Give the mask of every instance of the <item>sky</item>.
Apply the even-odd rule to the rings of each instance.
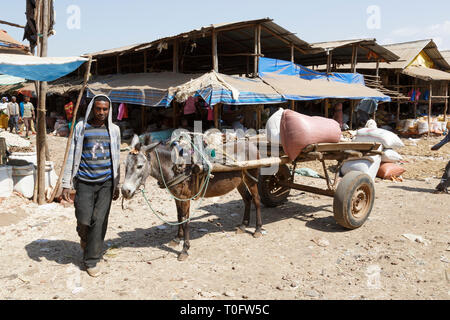
[[[325,0],[304,1],[300,0],[225,0],[221,1],[209,0],[173,0],[167,1],[139,0],[54,0],[55,6],[56,23],[54,27],[56,34],[49,38],[48,56],[74,56],[138,43],[147,42],[200,28],[211,24],[258,19],[268,17],[281,26],[297,35],[301,39],[311,43],[316,42],[365,38],[376,38],[379,44],[385,44],[426,39],[434,39],[440,50],[450,50],[450,0],[409,1],[399,0],[343,0],[339,1]],[[3,9],[0,14],[0,19],[19,24],[25,25],[25,0],[0,0]],[[0,25],[6,31],[17,40],[22,41],[23,29]]]

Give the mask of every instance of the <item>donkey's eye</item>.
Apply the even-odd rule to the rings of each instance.
[[[143,165],[139,165],[138,164],[137,169],[142,169],[143,167]]]

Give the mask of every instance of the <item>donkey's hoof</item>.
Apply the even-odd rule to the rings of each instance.
[[[236,234],[244,234],[246,231],[245,226],[238,226],[236,229]]]
[[[263,236],[261,235],[263,235],[261,231],[256,231],[253,233],[253,237],[255,238],[259,238]]]
[[[186,253],[180,253],[178,257],[178,261],[185,261],[188,257],[189,255]]]
[[[177,247],[180,243],[180,241],[178,240],[173,240],[169,242],[168,246],[171,247]]]

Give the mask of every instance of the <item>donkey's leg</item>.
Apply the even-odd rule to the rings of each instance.
[[[250,222],[250,218],[251,204],[252,197],[250,193],[248,191],[244,183],[242,182],[237,188],[238,191],[241,195],[244,202],[245,206],[242,224],[236,228],[236,233],[239,234],[245,233],[246,227],[248,227]]]
[[[177,235],[169,244],[170,247],[177,247],[180,243],[181,241],[184,237],[183,225],[181,224],[178,225],[178,230]],[[182,207],[178,205],[177,201],[174,202],[176,202],[177,212],[178,223],[181,223],[182,221],[183,214],[182,209]]]
[[[185,222],[187,223],[182,224],[182,227],[184,235],[184,242],[182,251],[179,255],[178,257],[178,261],[183,261],[187,259],[188,257],[188,251],[190,247],[190,229],[189,222]],[[189,217],[190,205],[190,201],[183,202],[177,201],[177,207],[181,207],[182,217],[182,221],[186,221]]]
[[[258,186],[256,182],[252,181],[247,181],[251,179],[247,179],[246,182],[250,190],[254,204],[256,208],[256,226],[255,233],[252,235],[256,238],[258,238],[262,236],[262,220],[260,207],[260,198],[258,190]]]

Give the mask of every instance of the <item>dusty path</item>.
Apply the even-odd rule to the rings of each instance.
[[[438,157],[444,158],[431,161],[413,181],[405,174],[405,181],[401,183],[377,180],[375,206],[369,219],[361,229],[347,232],[333,221],[332,199],[293,191],[287,203],[277,209],[262,208],[265,234],[261,239],[253,239],[250,227],[247,234],[235,235],[234,228],[241,220],[243,204],[237,191],[220,198],[204,200],[191,225],[192,233],[190,256],[186,262],[178,262],[176,258],[181,249],[167,246],[176,233],[176,227],[164,225],[149,212],[142,197],[137,197],[126,203],[127,210],[122,211],[119,201],[115,202],[110,217],[104,266],[105,273],[99,278],[91,278],[80,269],[81,250],[75,227],[73,208],[65,208],[56,203],[40,207],[15,196],[0,202],[0,299],[450,299],[450,195],[436,195],[431,193],[438,182],[433,170],[439,174],[450,156],[448,145]],[[168,215],[164,218],[175,221],[175,205],[165,193],[149,181],[146,186],[155,207]],[[61,147],[62,138],[53,138],[50,148],[55,151]],[[407,239],[402,234],[414,234],[422,237],[423,243]],[[321,184],[320,180],[308,179],[312,185]],[[61,157],[63,152],[55,152],[55,162]],[[431,146],[438,138],[423,143]],[[420,159],[416,159],[418,165],[423,165]]]

